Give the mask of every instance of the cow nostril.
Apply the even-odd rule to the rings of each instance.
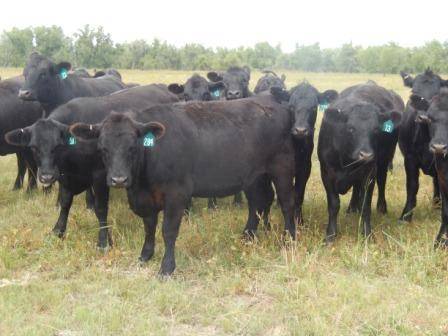
[[[304,127],[296,127],[295,129],[295,133],[298,135],[307,135],[308,133],[308,129]]]
[[[128,179],[126,176],[119,176],[115,177],[111,177],[111,180],[114,185],[120,185],[125,183]]]
[[[436,154],[442,154],[447,152],[448,146],[448,145],[444,144],[431,144],[431,151]]]
[[[374,154],[370,152],[360,151],[359,155],[359,159],[365,161],[367,161],[373,159]]]
[[[52,181],[54,177],[54,175],[50,174],[42,174],[40,177],[41,182],[45,182],[44,183]]]

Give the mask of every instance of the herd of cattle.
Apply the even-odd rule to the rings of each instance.
[[[61,237],[65,234],[68,216],[74,196],[85,191],[87,206],[94,209],[99,222],[98,247],[103,248],[113,245],[107,223],[109,187],[126,188],[130,208],[144,221],[145,239],[139,260],[148,261],[154,254],[156,229],[159,211],[164,213],[162,228],[165,250],[160,273],[167,276],[175,270],[174,247],[183,214],[191,205],[191,197],[208,197],[210,207],[216,207],[216,197],[235,195],[235,203],[242,203],[242,190],[247,198],[249,212],[244,234],[253,238],[262,217],[265,227],[269,228],[269,212],[276,193],[283,216],[286,233],[295,239],[297,223],[302,222],[302,208],[306,184],[310,175],[316,118],[319,104],[326,107],[319,135],[317,152],[321,167],[321,175],[327,196],[329,218],[325,240],[330,243],[337,236],[337,217],[340,206],[339,196],[353,189],[348,211],[360,212],[364,236],[371,235],[371,204],[375,181],[378,186],[377,211],[387,213],[385,193],[387,173],[391,168],[397,141],[405,159],[407,200],[400,219],[410,221],[415,207],[420,169],[434,179],[434,202],[442,202],[442,224],[436,239],[436,246],[448,246],[448,81],[428,70],[414,78],[405,73],[401,73],[405,85],[412,89],[412,94],[406,106],[397,94],[370,81],[350,87],[339,93],[334,90],[321,92],[305,81],[287,91],[283,78],[267,70],[251,93],[249,89],[250,69],[246,67],[232,67],[224,72],[208,72],[207,79],[195,74],[184,84],[153,84],[147,85],[125,84],[116,70],[111,69],[98,72],[92,77],[84,69],[72,70],[70,63],[64,62],[57,64],[37,53],[32,53],[22,76],[0,81],[0,155],[17,154],[18,173],[13,189],[21,188],[27,169],[29,178],[28,189],[36,188],[36,177],[47,191],[58,180],[60,213],[52,232]]]

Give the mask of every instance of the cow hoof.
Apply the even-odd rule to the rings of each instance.
[[[138,260],[140,264],[144,264],[148,262],[148,261],[152,259],[154,252],[150,252],[146,253],[142,253],[139,257]]]
[[[334,244],[336,239],[336,235],[335,234],[333,235],[329,235],[325,237],[323,242],[325,246],[330,246]]]
[[[245,229],[242,234],[242,237],[243,241],[255,241],[257,238],[256,233],[258,232],[255,230]]]
[[[52,232],[53,235],[61,239],[64,238],[65,232],[66,231],[62,231],[58,229],[53,229]]]
[[[105,244],[105,246],[98,244],[97,246],[97,250],[101,253],[105,254],[112,248],[107,244]]]
[[[346,211],[347,214],[353,214],[360,213],[360,211],[357,207],[349,206]]]
[[[383,214],[387,214],[387,207],[384,203],[383,205],[377,205],[377,212]]]
[[[435,249],[448,249],[448,238],[440,238],[435,241],[434,246]]]
[[[437,209],[441,209],[442,205],[441,200],[440,198],[434,198],[432,202],[432,204],[433,208]]]

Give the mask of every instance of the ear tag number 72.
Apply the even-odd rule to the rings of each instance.
[[[155,143],[155,137],[153,133],[151,132],[149,132],[144,136],[143,141],[143,146],[146,147],[154,147]]]
[[[392,120],[388,120],[384,122],[382,126],[382,131],[386,133],[392,133],[394,129],[394,124]]]

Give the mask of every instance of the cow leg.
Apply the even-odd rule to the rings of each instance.
[[[388,169],[389,161],[385,162],[378,162],[377,172],[376,181],[377,179],[378,191],[377,210],[379,213],[386,214],[387,212],[387,204],[385,196],[385,189],[387,178],[387,173]]]
[[[93,189],[92,188],[88,188],[86,191],[85,199],[86,203],[86,208],[89,209],[95,209],[95,197],[94,193],[95,193]]]
[[[325,243],[330,243],[334,241],[337,235],[337,219],[338,213],[340,209],[340,200],[339,195],[334,186],[334,181],[327,176],[327,174],[321,166],[321,175],[324,186],[326,191],[327,199],[328,217],[328,221],[325,240]]]
[[[217,198],[215,197],[211,197],[209,198],[208,199],[208,209],[216,209],[217,207]]]
[[[297,157],[296,157],[295,180],[296,207],[296,213],[295,215],[298,220],[300,225],[303,225],[303,220],[302,209],[307,181],[308,181],[311,171],[311,152],[302,162],[297,162]]]
[[[405,157],[406,184],[406,188],[407,196],[406,203],[401,216],[400,215],[400,220],[408,221],[412,221],[412,212],[416,205],[416,197],[419,187],[419,170],[418,166],[414,160],[407,157]]]
[[[435,241],[435,247],[448,247],[448,201],[447,196],[443,191],[442,193],[442,200],[441,221],[441,225]]]
[[[365,186],[362,189],[362,215],[363,233],[366,238],[371,235],[371,205],[374,187],[375,185],[375,179],[369,176],[363,185]]]
[[[284,171],[281,173],[273,175],[273,181],[277,194],[278,200],[280,204],[285,225],[285,231],[290,235],[293,240],[296,240],[296,227],[295,208],[294,210],[295,202],[295,195],[293,182],[293,178],[294,174],[292,169],[290,174]]]
[[[143,220],[144,221],[145,237],[144,243],[139,260],[141,262],[146,262],[150,260],[154,254],[155,246],[155,236],[158,218],[158,211],[151,209],[149,217],[144,217]]]
[[[17,154],[16,152],[18,170],[17,175],[13,188],[13,190],[17,190],[22,188],[23,184],[24,177],[26,172],[26,165],[25,160],[22,154],[23,153],[18,152]]]
[[[242,194],[243,193],[239,192],[238,193],[234,195],[234,197],[233,204],[237,206],[242,206],[243,202]]]
[[[28,179],[27,192],[29,192],[32,190],[36,189],[37,185],[37,179],[36,181],[37,175],[37,165],[31,153],[25,153],[23,156],[25,165],[27,166],[28,175]],[[51,187],[47,187],[50,189],[51,191]],[[44,190],[45,192],[45,187]]]
[[[73,200],[73,193],[66,188],[61,184],[59,188],[61,198],[60,199],[60,205],[61,207],[59,217],[52,231],[56,235],[60,238],[64,236],[66,229],[68,216]]]
[[[360,183],[355,183],[353,186],[351,199],[349,205],[347,209],[347,213],[359,213],[361,210],[362,204],[361,206],[362,201],[362,197],[361,188],[362,190]]]
[[[441,196],[439,185],[439,181],[438,180],[437,175],[433,177],[433,205],[436,206],[440,206],[441,199],[440,195]]]
[[[254,238],[258,227],[259,219],[263,216],[265,229],[270,229],[269,216],[270,210],[274,197],[274,192],[272,188],[271,179],[265,175],[256,180],[245,192],[246,197],[248,201],[249,214],[245,229],[244,230],[244,235],[250,238]]]
[[[174,192],[170,197],[166,197],[166,202],[164,210],[164,215],[162,227],[162,231],[165,247],[165,252],[162,261],[159,275],[163,276],[167,276],[172,274],[175,268],[175,243],[177,238],[182,217],[188,198],[182,198],[180,194],[174,195]]]
[[[109,189],[106,184],[105,179],[95,179],[93,184],[94,206],[95,214],[97,218],[99,223],[99,227],[98,240],[97,245],[99,249],[106,249],[109,244],[110,248],[113,244],[112,238],[107,223],[108,209],[109,193]],[[87,190],[93,190],[90,186]]]

